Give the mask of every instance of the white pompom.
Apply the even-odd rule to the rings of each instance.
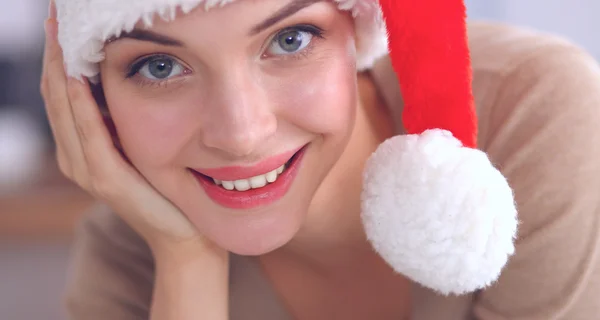
[[[396,136],[383,143],[368,161],[364,175],[365,183],[362,198],[362,218],[367,236],[374,248],[396,271],[429,288],[444,294],[463,294],[485,288],[497,280],[508,259],[514,252],[514,243],[518,225],[517,214],[512,191],[505,178],[491,163],[486,154],[478,150],[465,147],[446,130],[429,130],[420,135]]]

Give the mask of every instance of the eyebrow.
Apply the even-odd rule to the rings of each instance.
[[[291,16],[301,10],[315,3],[324,1],[326,0],[294,0],[264,21],[255,26],[251,30],[250,35],[255,35],[271,27],[281,21]],[[161,45],[168,46],[183,47],[184,43],[174,38],[148,30],[142,29],[134,29],[131,31],[122,33],[120,36],[109,39],[106,43],[112,43],[120,39],[126,38],[155,43]]]
[[[135,29],[133,31],[122,33],[119,37],[115,37],[108,40],[107,43],[111,43],[116,41],[120,39],[126,38],[133,39],[141,41],[152,42],[160,45],[181,47],[184,46],[183,42],[165,35],[159,34],[149,30],[141,29]]]
[[[273,15],[251,29],[250,35],[255,35],[271,27],[281,21],[291,16],[301,10],[315,3],[324,1],[326,0],[294,0],[288,4],[284,7],[279,10]]]

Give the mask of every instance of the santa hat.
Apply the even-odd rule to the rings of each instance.
[[[369,160],[365,172],[362,199],[362,218],[367,235],[376,251],[398,272],[425,286],[444,294],[460,294],[484,288],[496,281],[508,259],[513,253],[518,221],[512,190],[504,177],[492,164],[484,152],[477,150],[477,122],[471,83],[470,53],[468,47],[465,3],[461,0],[379,0],[388,31],[390,58],[398,77],[405,105],[402,114],[406,134],[394,137],[381,144]]]
[[[333,0],[344,10],[352,11],[357,37],[357,66],[365,70],[389,50],[392,63],[398,76],[405,105],[402,115],[406,133],[385,141],[370,158],[365,169],[362,199],[362,217],[367,236],[373,247],[396,271],[427,287],[444,294],[460,294],[484,288],[494,282],[513,253],[517,227],[517,214],[511,189],[506,180],[484,153],[476,149],[477,123],[471,86],[470,58],[467,41],[465,5],[462,0]],[[58,12],[59,36],[68,73],[76,77],[84,76],[93,79],[98,75],[97,63],[103,60],[102,50],[106,40],[130,30],[141,20],[149,27],[156,13],[165,20],[174,19],[179,8],[184,14],[201,5],[206,9],[225,5],[235,0],[55,0]]]

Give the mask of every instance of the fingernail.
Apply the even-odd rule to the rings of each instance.
[[[57,13],[56,7],[54,1],[55,0],[50,0],[49,4],[48,13],[48,17],[52,19],[56,19]]]

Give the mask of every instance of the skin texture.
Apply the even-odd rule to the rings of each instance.
[[[158,19],[150,31],[179,40],[183,46],[167,46],[126,38],[116,40],[106,46],[106,59],[101,66],[102,84],[107,104],[121,143],[129,160],[157,190],[181,209],[199,231],[222,248],[239,254],[254,255],[267,253],[288,243],[297,233],[310,215],[318,215],[327,204],[311,205],[313,197],[322,198],[337,186],[334,179],[324,180],[344,151],[354,127],[357,99],[356,74],[352,19],[347,12],[339,11],[334,3],[319,1],[258,34],[248,35],[254,26],[267,19],[286,3],[270,0],[259,6],[250,1],[242,1],[212,11],[195,10],[168,23]],[[274,204],[249,210],[228,209],[215,203],[207,196],[188,168],[213,168],[237,165],[251,165],[264,159],[309,144],[298,175],[287,195]],[[157,53],[168,55],[181,63],[181,71],[167,80],[152,81],[141,72],[130,78],[126,77],[129,68],[137,59]],[[278,32],[298,24],[315,26],[323,30],[322,38],[314,35],[304,48],[293,54],[279,54],[282,48],[271,42]],[[213,28],[221,21],[237,21],[228,28]]]

